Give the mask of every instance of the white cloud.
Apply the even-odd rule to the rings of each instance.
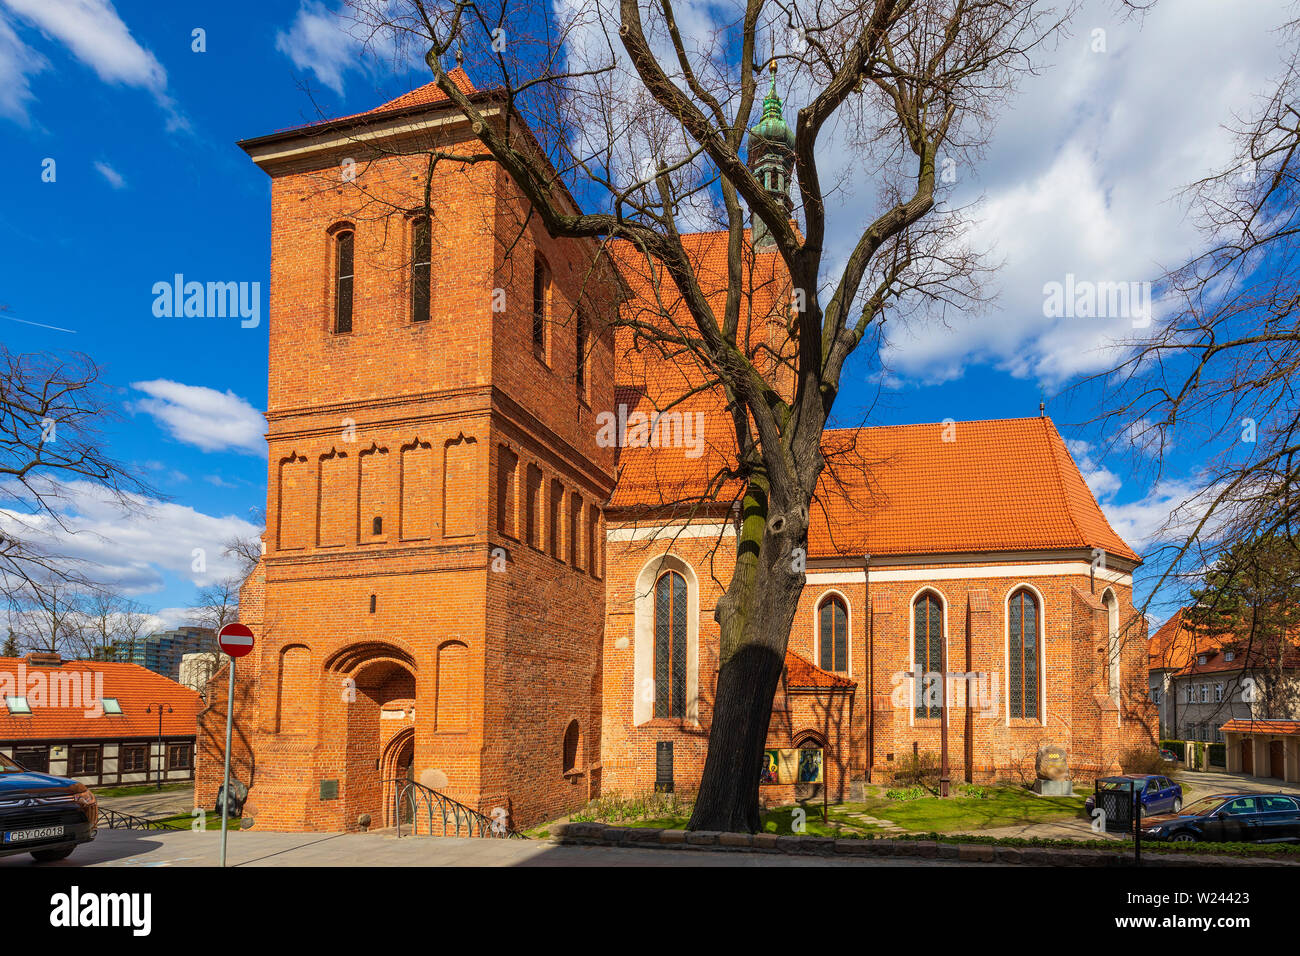
[[[331,10],[316,0],[304,0],[288,30],[276,32],[275,48],[288,56],[296,68],[313,72],[319,81],[338,94],[343,95],[343,75],[351,69],[359,68],[362,46],[349,32],[349,23],[341,17],[340,12]]]
[[[150,414],[173,438],[206,451],[234,450],[252,454],[266,454],[264,437],[265,420],[261,412],[231,391],[221,392],[207,387],[187,385],[164,379],[132,383],[132,387],[150,396],[130,404],[129,408]]]
[[[60,556],[64,563],[81,567],[89,578],[133,595],[159,590],[164,584],[164,571],[203,586],[235,575],[239,563],[222,554],[223,546],[233,538],[260,535],[261,528],[239,517],[207,515],[186,505],[139,496],[127,496],[125,507],[91,483],[78,481],[49,486],[57,494],[53,504],[58,517],[0,509],[0,533],[10,534],[47,553]],[[202,561],[197,568],[195,549],[201,549]]]
[[[116,82],[161,93],[166,85],[166,72],[152,53],[140,46],[119,16],[110,0],[2,0],[16,13],[39,28],[44,34],[64,44],[75,57],[93,69],[104,82]]]
[[[1073,276],[1087,282],[1137,282],[1151,279],[1195,253],[1201,239],[1179,202],[1171,201],[1180,188],[1229,161],[1231,140],[1225,128],[1235,114],[1246,114],[1279,66],[1276,28],[1295,9],[1285,0],[1238,5],[1229,18],[1215,0],[1189,0],[1159,4],[1142,20],[1118,21],[1114,3],[1092,0],[1074,20],[1075,35],[1064,42],[1040,76],[1027,78],[1000,121],[984,162],[976,170],[959,170],[958,203],[984,195],[969,242],[1005,264],[996,279],[1001,294],[995,310],[988,316],[949,316],[948,327],[929,325],[906,332],[893,331],[884,360],[901,377],[927,382],[947,379],[967,364],[986,363],[1050,386],[1109,367],[1134,331],[1131,318],[1045,318],[1043,285]],[[1108,53],[1089,51],[1092,26],[1106,28]]]
[[[29,119],[27,109],[28,103],[34,98],[30,86],[29,77],[45,69],[49,64],[42,56],[22,42],[5,16],[0,12],[0,115],[24,123]]]
[[[95,161],[94,167],[114,189],[119,190],[125,188],[126,184],[124,177],[110,165],[101,161]]]
[[[153,53],[140,44],[120,17],[111,0],[0,0],[25,21],[36,27],[43,35],[63,45],[78,60],[95,71],[101,81],[145,90],[151,93],[168,114],[168,129],[184,128],[189,124],[177,111],[167,92],[167,76],[165,70]],[[0,78],[4,73],[3,61],[4,31],[0,29]]]

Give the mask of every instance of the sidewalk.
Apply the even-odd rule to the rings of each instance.
[[[295,833],[242,831],[229,834],[228,864],[232,866],[371,866],[394,867],[429,866],[600,866],[848,867],[970,865],[956,860],[807,856],[681,849],[581,846],[562,846],[549,841],[418,837],[396,838],[386,833]],[[93,842],[78,847],[67,860],[38,865],[43,868],[92,866],[209,867],[218,865],[220,832],[102,830]],[[28,854],[0,857],[0,870],[36,866]]]

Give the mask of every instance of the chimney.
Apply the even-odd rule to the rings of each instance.
[[[56,651],[31,651],[24,659],[26,663],[30,666],[57,667],[61,666],[62,661],[60,653]]]

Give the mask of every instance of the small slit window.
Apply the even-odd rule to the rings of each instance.
[[[431,295],[431,219],[423,215],[415,220],[412,229],[411,304],[411,318],[413,322],[428,321],[430,317]]]
[[[352,328],[354,269],[354,233],[350,230],[342,230],[335,235],[335,318],[334,329],[336,333],[350,333]]]
[[[535,254],[534,263],[533,284],[532,340],[535,349],[544,352],[545,348],[547,309],[550,287],[550,271],[545,259],[539,254]]]

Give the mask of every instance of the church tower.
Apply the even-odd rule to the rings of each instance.
[[[763,114],[757,125],[751,129],[748,151],[748,166],[767,192],[784,205],[788,215],[794,209],[789,194],[789,179],[793,168],[795,133],[783,119],[783,104],[776,91],[776,63],[774,57],[769,64],[770,84],[768,93],[763,102]],[[756,249],[774,245],[774,240],[765,224],[756,215],[752,220],[753,245]]]

